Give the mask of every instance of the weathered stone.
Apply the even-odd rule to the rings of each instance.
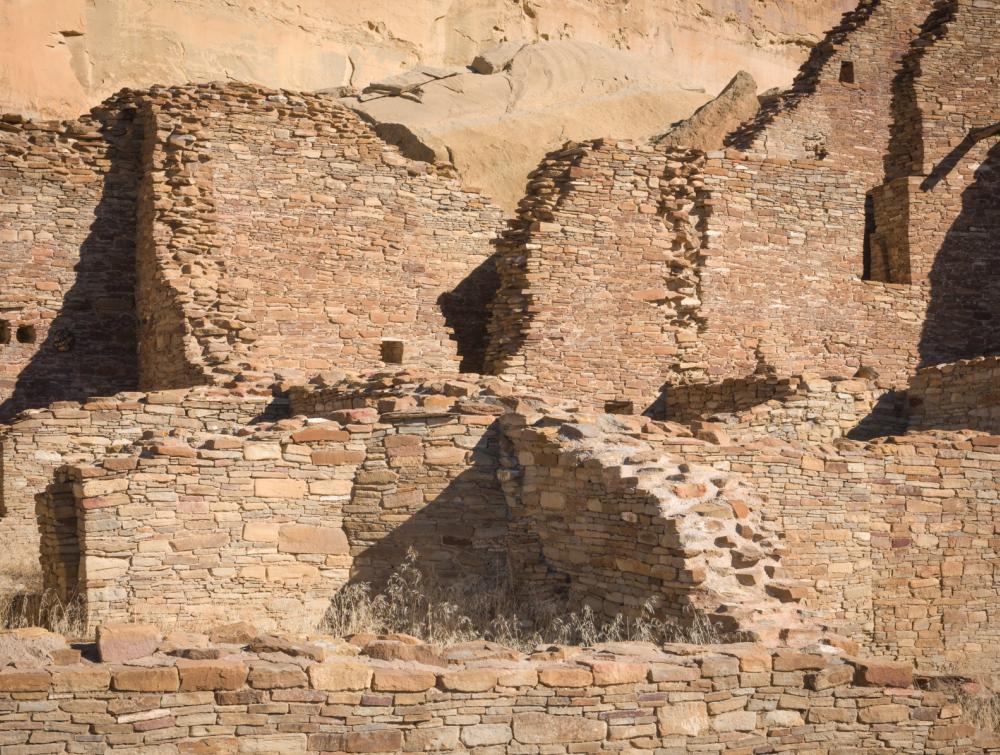
[[[155,626],[146,624],[131,624],[109,623],[97,626],[96,635],[98,649],[102,661],[108,663],[117,663],[147,657],[156,651],[162,640],[162,635]]]

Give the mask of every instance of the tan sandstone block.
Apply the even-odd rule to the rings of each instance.
[[[279,545],[278,550],[285,553],[346,555],[350,552],[347,537],[342,528],[322,527],[310,525],[287,524],[281,526],[279,530]]]
[[[178,660],[177,667],[180,677],[180,691],[202,691],[233,690],[240,689],[247,681],[249,670],[246,664],[236,661],[214,660]]]
[[[78,665],[62,667],[52,670],[52,691],[58,693],[100,691],[104,691],[109,688],[111,677],[109,669],[91,665]]]
[[[236,737],[220,736],[218,737],[200,737],[195,740],[177,742],[177,755],[238,755],[238,741]]]
[[[657,719],[660,736],[701,736],[709,731],[710,723],[706,703],[695,701],[674,703],[657,708]]]
[[[453,447],[430,447],[425,450],[425,460],[427,464],[433,466],[461,464],[465,462],[468,453],[465,449]]]
[[[194,535],[176,538],[170,541],[171,548],[176,552],[199,550],[216,550],[225,546],[230,542],[229,535],[224,533],[210,533],[212,534]]]
[[[97,626],[96,638],[101,661],[107,663],[117,663],[147,657],[154,653],[162,641],[162,636],[157,627],[147,624],[108,623]]]
[[[121,691],[158,692],[176,692],[179,688],[179,677],[177,669],[173,667],[154,667],[150,668],[134,667],[116,669],[112,674],[113,689]]]
[[[626,663],[611,661],[594,661],[588,663],[592,671],[595,685],[604,686],[639,683],[647,681],[648,668],[645,664],[635,663]]]
[[[314,689],[329,691],[356,690],[368,689],[373,675],[373,669],[368,665],[356,663],[338,662],[329,662],[310,666],[308,672],[311,684]]]
[[[491,690],[497,685],[499,677],[499,670],[486,668],[468,668],[442,674],[440,684],[441,688],[448,691],[467,692],[479,692]]]
[[[910,716],[909,708],[905,705],[893,704],[884,704],[871,706],[860,709],[858,713],[858,717],[861,722],[868,724],[897,723],[903,721],[908,720]]]
[[[255,489],[255,496],[265,498],[285,498],[300,499],[306,497],[308,488],[305,480],[285,479],[269,479],[258,479],[254,481]]]
[[[515,739],[522,744],[553,744],[599,742],[606,738],[608,726],[605,721],[582,717],[578,712],[572,715],[553,715],[542,713],[518,713],[513,718],[513,731]]]
[[[353,482],[350,480],[317,480],[309,483],[309,489],[311,493],[315,495],[332,496],[346,496],[351,494],[353,487]]]
[[[250,542],[278,542],[279,537],[278,535],[281,524],[276,524],[265,522],[247,522],[244,526],[242,538]]]
[[[547,687],[570,688],[580,688],[592,685],[594,681],[592,673],[585,668],[572,666],[552,666],[539,669],[538,674],[540,683]]]
[[[431,672],[414,669],[384,669],[375,669],[371,685],[373,690],[388,692],[417,692],[426,690],[436,686],[436,675]]]
[[[484,747],[508,744],[512,737],[512,730],[510,724],[480,724],[463,727],[461,734],[461,742],[468,747]]]
[[[416,729],[405,732],[405,743],[403,748],[404,752],[450,752],[458,750],[460,728],[456,726],[449,726]]]
[[[42,670],[6,670],[0,670],[0,692],[43,692],[48,689],[50,680],[49,674]]]
[[[909,688],[913,686],[913,669],[911,665],[907,664],[865,659],[865,660],[857,662],[857,682],[866,686],[876,686]]]
[[[274,443],[261,443],[247,443],[243,450],[245,459],[249,461],[268,460],[274,460],[281,459],[282,455],[281,445]]]
[[[88,555],[83,558],[81,565],[83,573],[87,580],[115,580],[125,575],[129,569],[131,561],[127,558],[108,558]]]

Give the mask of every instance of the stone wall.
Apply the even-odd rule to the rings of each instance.
[[[725,631],[742,631],[775,641],[782,631],[796,631],[802,624],[795,604],[803,595],[797,586],[780,579],[781,540],[751,489],[734,477],[657,452],[655,441],[664,431],[646,418],[513,414],[505,415],[500,422],[512,450],[502,477],[510,511],[510,552],[516,588],[533,602],[544,601],[576,609],[585,604],[605,617],[655,615],[685,626],[697,615]]]
[[[873,651],[916,662],[919,668],[998,675],[1000,668],[991,649],[997,641],[1000,594],[992,576],[999,558],[994,533],[999,500],[994,480],[1000,468],[997,436],[968,433],[900,436],[868,444],[841,441],[834,445],[795,444],[766,440],[744,446],[722,447],[680,437],[664,441],[664,448],[692,462],[709,463],[726,472],[739,473],[750,479],[789,546],[781,564],[787,576],[811,585],[816,592],[805,602],[824,619],[844,623],[840,631],[853,632]]]
[[[908,426],[911,432],[934,429],[973,430],[1000,435],[1000,357],[981,357],[974,359],[929,367],[918,371],[911,381],[908,393]]]
[[[697,263],[700,241],[695,224],[699,154],[620,142],[599,140],[575,145],[550,155],[533,175],[519,212],[519,221],[503,240],[499,262],[501,285],[491,318],[487,370],[516,380],[519,385],[557,395],[570,395],[602,409],[607,402],[630,402],[639,414],[654,404],[667,375],[687,368],[685,355],[697,342],[699,294]]]
[[[936,753],[984,752],[997,741],[970,724],[952,693],[915,687],[910,670],[842,656],[829,647],[800,651],[776,650],[749,644],[712,647],[620,644],[592,649],[556,648],[527,657],[490,643],[414,648],[397,641],[350,644],[321,636],[312,642],[248,634],[237,643],[206,646],[205,637],[169,638],[156,655],[156,639],[145,649],[118,646],[112,663],[73,662],[72,651],[60,651],[68,665],[28,664],[0,671],[0,705],[5,721],[4,741],[12,751],[101,750],[192,754],[201,752],[382,753],[440,751],[570,753],[705,749],[806,749]],[[418,651],[434,665],[379,660],[356,653],[392,658],[392,649]]]
[[[1000,100],[996,85],[1000,80],[1000,20],[995,3],[957,0],[940,4],[903,61],[903,69],[895,84],[893,140],[886,161],[888,173],[881,204],[876,206],[875,229],[894,265],[892,280],[929,286],[930,302],[920,344],[921,363],[926,365],[996,353],[1000,348],[992,322],[998,303],[996,235],[1000,230],[1000,214],[995,199],[1000,187],[1000,136],[987,130],[1000,120]]]
[[[361,409],[334,414],[335,420],[308,423],[284,421],[251,434],[208,437],[197,431],[145,440],[140,454],[105,458],[99,466],[63,467],[39,504],[45,586],[67,597],[79,592],[86,605],[88,627],[109,620],[144,620],[167,626],[191,627],[225,621],[229,617],[252,619],[266,627],[314,628],[321,622],[331,597],[350,580],[382,582],[413,547],[419,554],[418,564],[450,583],[490,584],[506,575],[506,509],[496,476],[498,450],[493,415],[420,412],[379,416],[375,410]]]
[[[887,383],[902,387],[919,360],[918,350],[928,294],[925,288],[863,280],[865,224],[865,187],[856,172],[820,161],[792,162],[758,158],[732,151],[711,154],[705,165],[706,190],[710,191],[712,212],[705,237],[701,316],[706,323],[699,340],[711,381],[750,375],[762,361],[784,375],[805,372],[836,375],[852,374],[861,365],[874,368]]]
[[[56,469],[65,464],[86,464],[127,447],[149,431],[190,433],[196,431],[232,432],[257,420],[280,418],[287,410],[287,402],[262,396],[243,396],[204,389],[145,394],[131,393],[79,402],[57,402],[47,408],[25,411],[10,426],[0,427],[0,536],[8,546],[3,560],[15,560],[19,569],[31,573],[38,569],[38,528],[35,517],[35,498],[51,482]]]
[[[785,378],[774,376],[757,376],[745,379],[729,379],[716,383],[668,386],[663,397],[668,421],[690,424],[701,433],[723,433],[730,439],[744,441],[765,437],[820,442],[845,437],[864,439],[902,433],[906,430],[905,395],[879,387],[876,381],[863,378],[822,378],[812,375],[798,375]]]
[[[428,164],[408,161],[332,97],[295,94],[233,85],[153,89],[142,104],[151,123],[143,199],[147,227],[140,249],[141,368],[143,386],[190,383],[202,371],[223,382],[242,369],[266,373],[294,370],[310,374],[333,363],[353,370],[392,362],[441,370],[476,369],[482,365],[488,307],[496,285],[491,242],[500,225],[500,211]],[[398,355],[386,341],[402,341]],[[178,341],[177,318],[184,324]]]
[[[0,319],[0,421],[7,420],[22,408],[43,406],[51,402],[134,389],[136,382],[135,335],[133,290],[134,280],[135,193],[139,134],[133,121],[134,109],[127,94],[73,123],[25,122],[15,116],[0,117]]]
[[[779,159],[818,159],[852,171],[858,178],[862,192],[880,184],[884,173],[883,158],[888,148],[893,117],[893,84],[900,62],[908,50],[915,31],[932,10],[932,3],[909,0],[863,0],[813,50],[801,69],[791,89],[762,109],[758,117],[730,137],[731,144],[755,153]]]

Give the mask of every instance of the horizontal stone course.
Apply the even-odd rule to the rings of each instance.
[[[640,643],[569,650],[572,660],[555,663],[495,647],[496,657],[432,670],[419,664],[379,661],[356,654],[363,648],[332,638],[314,637],[308,642],[263,635],[249,645],[288,651],[257,653],[243,645],[205,645],[205,637],[186,635],[204,652],[213,649],[222,657],[194,662],[160,652],[127,665],[86,663],[63,667],[0,669],[0,707],[4,712],[5,747],[41,742],[34,733],[54,715],[71,716],[77,727],[49,727],[46,742],[58,747],[166,747],[175,753],[314,752],[386,753],[481,748],[513,753],[536,747],[553,754],[585,751],[620,752],[622,748],[752,747],[768,734],[787,745],[884,749],[880,742],[925,753],[978,752],[991,740],[962,718],[961,707],[945,693],[906,687],[854,686],[853,671],[878,668],[878,662],[852,659],[831,651],[783,650],[756,645],[670,646],[666,650]],[[537,682],[556,669],[587,673],[585,685],[554,688]],[[805,664],[832,682],[819,692],[803,684],[803,676],[780,671]],[[339,654],[318,661],[301,654],[310,647]],[[662,672],[671,668],[694,672],[683,681]],[[773,671],[741,671],[747,660]]]

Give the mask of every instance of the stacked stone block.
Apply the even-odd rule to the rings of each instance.
[[[694,439],[668,438],[663,445],[670,453],[751,479],[777,529],[785,535],[788,547],[781,564],[786,577],[811,585],[815,592],[806,602],[826,621],[840,622],[839,629],[865,641],[867,647],[900,659],[916,661],[918,668],[995,676],[999,670],[991,647],[996,643],[998,590],[992,577],[998,557],[995,534],[998,499],[995,480],[1000,468],[997,437],[967,432],[897,436],[866,444],[841,440],[836,445],[789,443],[765,439],[742,446],[718,446]]]
[[[937,429],[956,430],[969,429],[1000,436],[1000,357],[981,357],[976,359],[967,360],[925,368],[917,372],[910,384],[907,394],[909,433]]]
[[[365,657],[373,647],[402,646],[400,640],[352,644],[330,638],[245,637],[239,644],[190,636],[162,642],[160,652],[139,649],[107,663],[75,662],[66,656],[66,665],[32,664],[0,671],[0,706],[6,723],[3,741],[12,752],[170,752],[393,753],[402,752],[553,753],[717,749],[748,751],[778,744],[785,750],[862,750],[866,752],[976,753],[989,751],[998,741],[971,723],[953,693],[916,687],[910,670],[843,655],[830,646],[778,651],[751,644],[701,646],[622,644],[587,649],[559,647],[527,656],[486,643],[424,648],[433,666]]]

